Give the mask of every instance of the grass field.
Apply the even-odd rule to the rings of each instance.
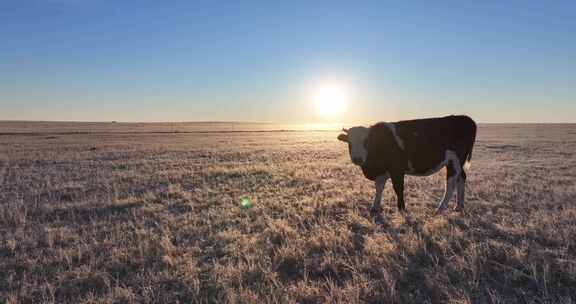
[[[76,124],[0,122],[0,303],[435,303],[576,303],[576,125],[480,125],[468,181],[467,210],[462,214],[450,210],[441,216],[432,216],[444,190],[444,172],[430,177],[408,177],[406,188],[407,215],[398,214],[391,185],[387,184],[383,201],[383,222],[376,222],[368,215],[374,187],[349,160],[346,146],[336,140],[337,131],[270,132],[236,132],[241,130],[290,129],[286,127],[204,124]],[[241,209],[238,204],[242,196],[252,200],[253,208]]]

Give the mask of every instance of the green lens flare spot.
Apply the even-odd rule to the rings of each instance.
[[[251,208],[252,206],[252,204],[250,200],[246,198],[241,198],[239,204],[240,208],[245,209]]]

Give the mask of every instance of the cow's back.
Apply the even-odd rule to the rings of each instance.
[[[466,116],[445,116],[447,117],[408,120],[391,123],[384,122],[375,124],[370,128],[368,153],[367,158],[362,168],[364,174],[368,179],[373,180],[378,176],[392,170],[421,175],[426,175],[436,171],[445,159],[447,150],[456,153],[462,161],[470,154],[476,133],[476,125],[472,119]]]
[[[405,152],[411,164],[417,173],[422,174],[432,171],[445,159],[446,151],[452,151],[458,154],[462,162],[470,152],[476,136],[476,124],[469,116],[447,116],[447,117],[400,121],[396,123],[396,127],[398,135],[403,141]]]

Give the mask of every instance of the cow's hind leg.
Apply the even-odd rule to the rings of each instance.
[[[462,170],[458,180],[457,183],[457,206],[456,210],[458,211],[462,211],[464,210],[465,200],[465,195],[466,173]]]
[[[467,149],[461,149],[457,156],[459,161],[460,167],[460,172],[459,177],[457,183],[457,204],[456,211],[463,211],[465,206],[465,194],[467,175],[470,165],[470,160],[472,148],[472,143]]]
[[[438,214],[442,213],[447,207],[448,202],[452,197],[457,186],[458,186],[458,182],[461,176],[462,170],[461,165],[456,156],[452,156],[448,163],[446,167],[447,169],[447,177],[446,188],[444,196],[439,205],[436,212]]]

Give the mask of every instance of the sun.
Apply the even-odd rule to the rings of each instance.
[[[334,85],[327,85],[319,88],[314,96],[314,104],[315,108],[319,115],[326,119],[336,118],[341,115],[345,112],[348,100],[348,96],[345,90],[341,87]]]

